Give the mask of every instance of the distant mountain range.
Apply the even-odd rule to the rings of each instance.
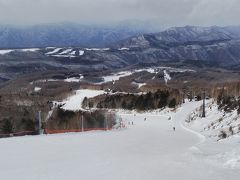
[[[77,42],[68,37],[66,42],[69,46],[26,49],[8,49],[0,50],[0,81],[11,79],[20,74],[32,73],[33,72],[53,70],[75,70],[81,72],[86,71],[90,72],[134,67],[158,65],[167,65],[183,67],[184,66],[199,68],[207,68],[212,67],[240,71],[240,27],[203,27],[188,26],[182,27],[171,28],[158,33],[150,33],[138,35],[116,42],[112,42],[108,48],[89,48],[77,46]],[[124,36],[110,36],[108,32],[108,37],[114,37],[116,41]],[[96,45],[100,42],[97,39],[93,38]],[[90,31],[85,34],[92,34]],[[60,33],[60,30],[55,30]],[[56,41],[62,38],[59,37]],[[18,43],[21,44],[20,40]]]
[[[142,49],[138,51],[138,56],[140,56],[147,61],[152,60],[187,60],[208,62],[212,64],[223,66],[228,66],[237,64],[239,67],[240,61],[240,26],[224,27],[206,27],[187,26],[183,27],[177,27],[168,29],[159,33],[151,34],[145,34],[133,37],[126,40],[118,44],[119,47],[126,47],[132,49]]]
[[[198,44],[206,44],[217,42],[233,40],[235,39],[235,40],[240,38],[240,26],[219,27],[215,26],[211,27],[202,27],[190,26],[186,26],[184,27],[174,27],[158,33],[150,34],[141,34],[141,35],[130,38],[127,40],[123,41],[122,45],[130,47],[162,47],[165,45],[177,45]]]
[[[30,26],[18,26],[0,25],[0,48],[18,48],[41,47],[55,46],[60,47],[68,46],[97,47],[103,47],[108,45],[119,41],[139,34],[153,32],[157,32],[158,28],[154,28],[154,24],[150,23],[133,21],[129,21],[109,26],[103,25],[85,25],[69,23],[55,24],[50,24]]]

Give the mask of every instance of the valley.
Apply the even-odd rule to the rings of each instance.
[[[14,179],[19,175],[20,179],[65,179],[62,173],[74,179],[80,176],[86,179],[113,179],[123,179],[127,177],[133,179],[155,179],[160,176],[166,179],[175,179],[176,175],[184,179],[237,179],[239,166],[239,148],[235,148],[239,143],[240,121],[239,123],[240,101],[239,37],[228,29],[218,27],[204,28],[188,26],[179,28],[172,28],[158,33],[138,35],[118,42],[105,47],[88,47],[73,46],[21,48],[9,48],[0,50],[0,148],[7,148],[11,157],[9,161],[3,157],[7,152],[3,149],[1,157],[6,163],[0,167],[5,172],[1,175],[6,179]],[[91,167],[95,170],[94,174],[90,173],[91,168],[84,168]],[[47,158],[43,166],[41,159]],[[29,148],[34,152],[29,156]],[[41,162],[36,166],[35,161]],[[204,110],[206,117],[202,116]],[[14,155],[16,147],[18,152]],[[29,173],[25,174],[27,168]]]
[[[238,180],[240,176],[240,31],[239,17],[240,1],[233,0],[93,0],[0,0],[0,176],[0,180],[207,180]]]

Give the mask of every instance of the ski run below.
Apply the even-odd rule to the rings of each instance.
[[[118,114],[126,125],[126,129],[121,129],[109,131],[97,131],[82,133],[75,133],[48,135],[17,137],[4,139],[0,139],[0,179],[13,180],[77,180],[81,179],[86,180],[155,180],[159,179],[168,180],[238,180],[240,176],[238,155],[240,151],[239,147],[240,137],[236,136],[220,141],[215,141],[207,140],[206,137],[186,127],[185,122],[190,113],[201,106],[201,102],[187,102],[175,112],[168,110],[148,112],[140,114],[135,112],[118,111]],[[172,131],[174,126],[177,131]]]
[[[85,97],[88,98],[92,98],[102,94],[105,94],[106,92],[102,90],[97,90],[81,89],[82,90],[77,90],[74,95],[73,95],[66,99],[61,102],[55,102],[56,104],[61,105],[62,105],[62,109],[73,111],[83,110],[82,107],[82,102],[83,102]]]

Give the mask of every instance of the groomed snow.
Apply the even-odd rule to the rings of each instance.
[[[109,51],[111,49],[109,48],[85,48],[85,50],[90,51]]]
[[[77,56],[69,55],[52,55],[53,57],[66,58],[73,58]]]
[[[34,91],[37,92],[41,91],[41,88],[40,87],[36,87],[35,86]]]
[[[82,50],[79,51],[79,56],[83,56],[85,52]]]
[[[234,147],[239,146],[239,138],[229,144],[222,142],[215,144],[210,143],[204,140],[200,134],[187,129],[182,124],[185,120],[190,112],[201,105],[201,102],[186,102],[176,113],[165,111],[161,113],[157,112],[151,112],[142,114],[124,113],[119,114],[127,126],[127,129],[103,132],[99,131],[94,132],[33,136],[0,139],[0,162],[1,179],[14,180],[77,180],[81,179],[88,180],[153,180],[159,179],[168,180],[238,180],[240,175],[239,167],[225,165],[229,163],[233,164],[240,160],[235,153],[231,151]],[[231,161],[225,162],[225,155],[232,157]],[[229,145],[228,148],[222,148],[218,145]],[[177,127],[174,133],[172,126]],[[133,122],[134,125],[129,125],[128,122]],[[172,120],[167,119],[171,116]]]
[[[53,79],[41,79],[43,80],[38,80],[30,82],[31,86],[32,85],[35,83],[41,83],[52,82],[56,82],[61,80]]]
[[[38,48],[29,48],[27,49],[12,49],[0,50],[0,55],[5,55],[15,51],[19,51],[22,52],[20,51],[25,52],[35,52],[41,50]]]
[[[209,161],[213,161],[214,162],[218,161],[226,167],[231,168],[240,168],[240,145],[239,147],[240,140],[240,136],[236,133],[239,133],[240,129],[239,130],[240,124],[240,115],[237,114],[237,110],[227,113],[223,113],[225,112],[219,110],[216,102],[209,101],[206,105],[206,118],[199,117],[202,112],[199,108],[192,112],[190,116],[187,119],[185,125],[197,132],[201,133],[207,142],[199,145],[202,149],[204,148],[209,150],[207,151],[211,151],[211,155],[208,156]],[[221,139],[219,136],[223,130],[228,136],[226,139]],[[232,128],[232,132],[230,131],[230,127]]]
[[[140,88],[143,86],[148,85],[145,83],[140,83],[132,82],[133,85],[137,85],[139,89]]]
[[[171,79],[171,77],[167,71],[168,70],[164,70],[164,80],[167,85],[168,81],[172,80]]]
[[[124,47],[117,49],[121,51],[127,51],[131,49]]]
[[[80,74],[80,78],[78,78],[74,77],[65,79],[64,82],[80,82],[83,78],[84,80],[84,76]]]
[[[118,80],[122,77],[124,77],[129,76],[133,74],[133,72],[129,71],[125,71],[127,72],[121,72],[107,76],[103,76],[103,80],[104,79],[102,83],[104,82],[104,83],[113,81],[117,81]]]
[[[83,80],[84,78],[84,76],[80,74],[80,78],[75,77],[69,78],[63,80],[57,79],[46,79],[38,80],[30,82],[31,86],[32,85],[35,83],[42,83],[51,82],[55,82],[62,81],[71,83],[72,82],[79,82]]]
[[[46,50],[52,50],[44,55],[46,55],[54,57],[63,58],[73,58],[77,57],[77,51],[73,49],[71,48],[49,48]],[[79,51],[79,56],[83,56],[85,52],[83,50],[79,50],[78,53]]]
[[[56,48],[51,51],[45,54],[48,55],[52,55],[57,53],[63,48]]]
[[[58,54],[61,55],[66,55],[72,52],[72,49],[67,49],[65,50]]]
[[[194,70],[188,69],[173,68],[169,67],[154,67],[150,68],[136,69],[135,70],[129,71],[124,71],[116,73],[115,73],[105,76],[101,77],[103,78],[103,81],[97,84],[107,83],[108,82],[117,81],[122,77],[126,77],[132,75],[132,74],[145,71],[150,73],[152,74],[156,74],[161,71],[164,71],[164,78],[165,82],[171,80],[171,78],[168,72],[177,72],[181,73],[188,72],[195,72]],[[153,79],[155,78],[154,76]]]
[[[0,50],[0,55],[4,55],[12,52],[15,50]]]
[[[76,55],[76,51],[72,51],[69,55],[75,56]]]
[[[35,52],[41,50],[38,48],[29,48],[27,49],[20,49],[20,51],[27,52]]]
[[[82,89],[77,91],[76,90],[76,94],[72,96],[71,96],[67,99],[62,102],[59,103],[64,105],[61,107],[66,110],[70,110],[75,111],[82,109],[82,103],[85,97],[90,98],[100,95],[105,93],[105,91],[97,90]]]

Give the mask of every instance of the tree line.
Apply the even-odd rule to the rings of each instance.
[[[218,96],[217,99],[218,109],[224,110],[226,112],[231,112],[235,110],[237,110],[238,114],[240,114],[240,97],[237,97],[225,94],[223,90]]]
[[[122,94],[104,95],[104,97],[99,99],[95,98],[89,99],[85,98],[83,102],[83,106],[91,108],[93,107],[100,108],[116,109],[139,110],[150,110],[168,107],[170,108],[174,108],[177,104],[177,100],[175,97],[171,96],[170,92],[166,90],[159,90],[153,93],[149,92],[145,94],[138,95],[140,94]]]

